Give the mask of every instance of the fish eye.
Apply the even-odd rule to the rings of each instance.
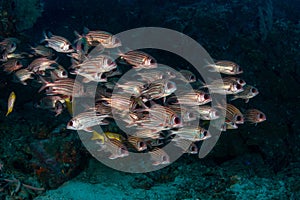
[[[71,121],[67,124],[70,126],[73,126],[73,121]]]
[[[173,86],[172,82],[168,82],[167,85],[167,89],[169,89],[173,88]]]
[[[236,86],[238,90],[243,88],[242,87],[240,84],[236,84],[238,85]]]
[[[258,91],[254,88],[252,88],[251,91],[252,93],[256,93]]]
[[[146,143],[142,141],[142,142],[139,143],[139,146],[142,147],[146,147]]]
[[[164,73],[162,76],[161,74],[161,79],[165,79],[164,80],[168,78]]]
[[[167,161],[168,161],[168,160],[167,156],[162,156],[162,161],[165,161],[163,162]]]
[[[191,75],[190,78],[190,80],[195,80],[195,76],[193,75]]]
[[[189,113],[189,118],[194,118],[195,117],[193,113]]]
[[[154,59],[150,59],[149,58],[150,64],[155,64],[156,63]]]
[[[177,77],[175,76],[177,75],[172,72],[168,72],[168,75],[171,77]]]
[[[16,65],[20,65],[21,64],[20,61],[16,61]]]
[[[113,63],[114,62],[110,59],[108,59],[107,62],[108,65],[112,65]]]
[[[242,118],[239,114],[236,118],[236,121],[242,121]]]
[[[175,125],[176,124],[180,124],[181,123],[181,119],[179,117],[175,117],[173,121]]]
[[[210,95],[208,94],[204,94],[204,99],[206,100],[210,99]]]
[[[119,38],[115,38],[115,42],[116,44],[120,44],[121,42]]]
[[[67,74],[64,70],[62,73],[63,76],[67,75]]]
[[[206,129],[203,133],[204,136],[206,137],[208,135],[208,131]]]
[[[215,114],[213,114],[217,117],[221,116],[220,115],[219,111],[215,111]]]
[[[127,151],[124,147],[121,147],[120,151],[121,149],[121,154],[126,154],[127,152]]]
[[[197,151],[196,147],[195,146],[191,146],[190,150],[193,152]]]
[[[264,119],[264,116],[261,112],[259,115],[259,119]]]
[[[239,79],[238,83],[242,85],[243,84],[245,84],[245,81],[241,79]]]

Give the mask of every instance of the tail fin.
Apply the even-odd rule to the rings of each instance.
[[[48,40],[46,39],[50,39],[49,38],[46,32],[44,31],[43,30],[43,35],[44,39],[43,39],[39,42],[42,43],[46,41]]]
[[[50,83],[43,78],[44,77],[39,76],[39,79],[42,81],[43,85],[39,90],[38,92],[40,93],[42,91],[46,88],[47,88],[49,84]]]

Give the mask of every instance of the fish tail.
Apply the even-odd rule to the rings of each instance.
[[[80,39],[80,38],[84,37],[77,32],[78,31],[74,31],[75,36]]]
[[[205,82],[198,79],[198,83],[199,81],[202,86],[198,87],[198,89],[200,89],[207,88],[207,84]]]
[[[86,27],[84,27],[83,30],[84,35],[86,35],[90,30]]]
[[[48,87],[49,82],[44,79],[43,77],[39,76],[39,78],[43,84],[43,85],[39,90],[38,92],[40,92],[44,90],[44,89]]]
[[[77,39],[73,42],[76,43],[80,42],[80,46],[82,42],[81,42],[84,37],[85,36],[81,35],[76,31],[74,31],[74,35],[75,35]],[[78,45],[77,44],[77,46],[78,46]]]
[[[39,42],[41,43],[46,42],[44,41],[48,41],[46,40],[50,38],[48,37],[46,31],[43,31],[43,36],[44,38]]]
[[[232,98],[231,97],[229,101],[232,101],[238,99],[238,97],[234,96]]]
[[[7,117],[12,111],[12,108],[9,108],[5,116]]]

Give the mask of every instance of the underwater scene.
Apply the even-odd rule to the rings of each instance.
[[[297,200],[300,196],[300,1],[288,0],[109,0],[0,0],[0,199],[7,200],[171,200],[213,200],[284,199]]]

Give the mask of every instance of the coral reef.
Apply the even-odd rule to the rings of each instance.
[[[15,9],[14,11],[16,23],[16,27],[18,31],[22,31],[30,28],[33,26],[37,19],[37,18],[41,16],[43,11],[43,5],[40,0],[15,0]]]
[[[41,16],[43,11],[43,5],[42,1],[38,0],[2,0],[0,4],[0,35],[3,36],[10,36],[16,34],[21,31],[23,31],[32,27],[37,20],[37,18]]]

